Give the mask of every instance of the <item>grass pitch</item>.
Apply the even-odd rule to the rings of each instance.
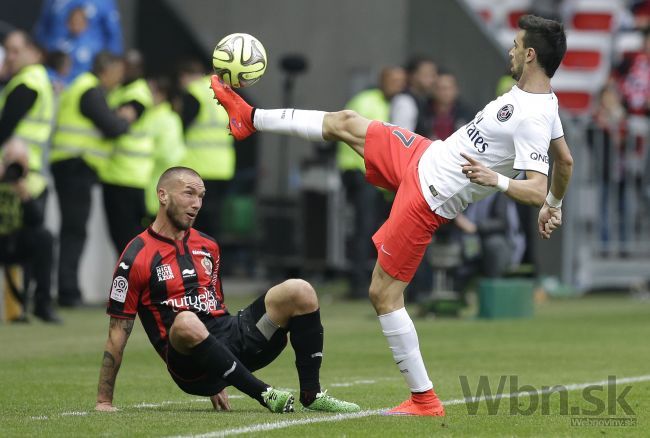
[[[648,436],[650,422],[650,302],[621,297],[590,297],[578,300],[555,300],[537,307],[534,319],[501,321],[427,319],[415,321],[425,362],[440,398],[448,402],[446,418],[385,417],[377,414],[380,409],[394,406],[409,395],[396,368],[369,303],[340,301],[330,297],[321,297],[326,339],[322,383],[333,395],[361,404],[364,413],[338,417],[315,413],[272,414],[238,392],[230,389],[232,412],[213,412],[209,401],[182,393],[169,378],[164,366],[151,347],[139,323],[133,331],[117,381],[114,403],[122,410],[112,414],[93,412],[100,363],[109,320],[101,308],[62,312],[66,325],[54,328],[35,322],[27,326],[0,326],[0,436],[186,436],[190,435],[225,436],[247,433],[269,436],[515,436]],[[298,388],[293,353],[289,346],[276,362],[257,374],[266,381],[281,388]],[[464,375],[473,394],[481,375],[490,382],[493,393],[504,375],[504,396],[497,408],[485,401],[472,405],[465,402],[460,378]],[[601,400],[605,411],[586,416],[599,404],[583,395],[585,384],[606,381],[611,374],[619,379],[615,395],[620,395],[626,386],[631,386],[623,399],[634,412],[630,416],[608,396],[608,387],[591,388],[591,396]],[[569,413],[561,411],[560,393],[549,396],[544,408],[538,393],[538,406],[532,409],[530,396],[509,397],[512,376],[516,376],[516,391],[543,390],[542,386],[566,385]],[[245,306],[252,298],[233,297],[228,300],[231,311]],[[572,425],[572,421],[587,417],[601,421],[596,425]],[[620,417],[635,425],[613,426],[603,423]],[[613,416],[606,411],[613,405],[617,408]]]

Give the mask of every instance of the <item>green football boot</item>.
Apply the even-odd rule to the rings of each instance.
[[[289,392],[270,387],[261,394],[266,407],[273,413],[283,413],[294,412],[294,396]]]
[[[360,408],[357,404],[340,400],[329,395],[327,395],[327,390],[317,393],[315,400],[307,406],[303,406],[303,410],[308,411],[312,411],[336,413],[346,413],[359,412]]]

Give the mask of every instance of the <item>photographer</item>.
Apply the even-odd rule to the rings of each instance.
[[[27,271],[36,284],[33,313],[38,318],[48,323],[62,323],[52,308],[51,299],[51,275],[53,259],[53,238],[50,232],[42,226],[45,207],[45,193],[42,179],[34,172],[28,170],[29,157],[26,143],[13,136],[2,148],[0,167],[0,264],[20,264],[28,268]],[[25,309],[27,306],[27,296],[25,296]]]

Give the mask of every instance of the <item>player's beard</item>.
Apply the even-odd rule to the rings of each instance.
[[[170,199],[170,202],[166,212],[168,218],[174,227],[180,230],[187,231],[193,224],[195,219],[189,219],[183,222],[183,218],[186,216],[184,211],[182,211],[174,201]]]

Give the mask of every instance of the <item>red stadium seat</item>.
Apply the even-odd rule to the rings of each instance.
[[[572,23],[574,29],[579,30],[604,31],[608,32],[612,30],[613,26],[613,14],[608,11],[588,12],[590,11],[578,11],[573,16]]]
[[[575,69],[594,70],[598,69],[602,61],[601,51],[585,50],[567,50],[564,58],[562,62],[562,66],[568,69]]]
[[[584,115],[588,114],[591,108],[592,100],[592,96],[590,92],[581,90],[572,91],[568,90],[561,90],[563,91],[553,90],[558,98],[560,108],[568,112],[573,115]]]
[[[508,24],[511,29],[518,29],[518,22],[519,18],[526,14],[526,10],[513,10],[508,13],[508,17],[507,18]]]
[[[477,11],[478,15],[480,16],[484,23],[489,24],[491,23],[493,18],[493,14],[491,10],[489,9],[482,9]]]

